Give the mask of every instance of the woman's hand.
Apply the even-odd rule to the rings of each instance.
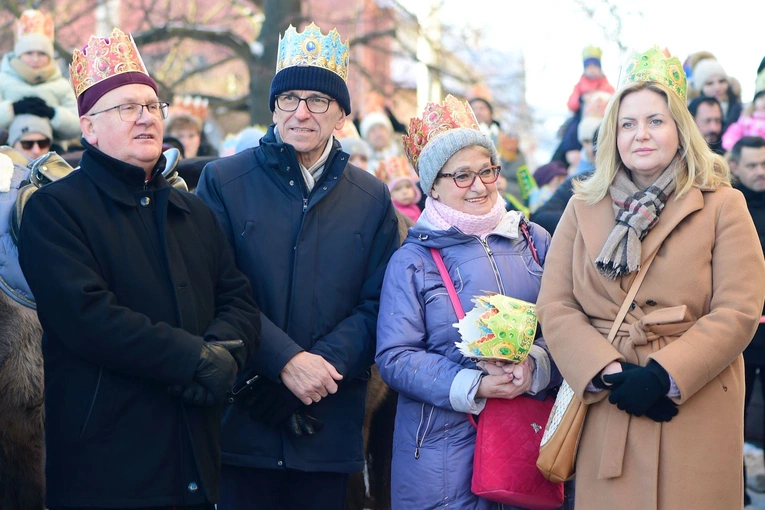
[[[476,396],[480,398],[502,398],[511,399],[528,391],[531,387],[533,370],[535,370],[535,363],[530,356],[520,364],[496,362],[483,362],[482,368],[489,373],[481,379]]]
[[[602,376],[609,375],[619,373],[623,371],[622,367],[620,362],[616,361],[612,361],[603,369],[599,375],[602,383],[603,381],[604,386],[610,387],[611,385],[602,380]]]

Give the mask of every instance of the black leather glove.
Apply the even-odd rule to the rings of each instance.
[[[244,367],[248,354],[246,346],[243,341],[239,339],[235,340],[215,340],[215,337],[210,337],[209,343],[225,346],[236,362],[238,369],[240,370]]]
[[[592,379],[592,384],[597,388],[604,390],[608,390],[613,388],[613,386],[608,385],[603,382],[602,375],[602,370],[596,377]],[[636,368],[640,368],[640,366],[632,363],[626,362],[619,362],[623,371],[631,370]]]
[[[669,374],[655,361],[651,360],[647,366],[603,376],[605,382],[614,386],[609,397],[609,402],[628,413],[637,416],[642,416],[662,398],[666,395],[670,388]]]
[[[217,341],[203,342],[201,351],[194,376],[194,381],[198,383],[205,389],[211,393],[216,403],[221,403],[225,401],[227,392],[231,389],[235,381],[238,369],[237,364],[230,351],[241,348],[244,343],[240,340],[229,340],[227,341]]]
[[[313,436],[320,432],[323,428],[323,422],[322,422],[308,413],[308,407],[297,411],[290,415],[287,420],[286,425],[287,430],[294,436]]]
[[[38,97],[25,97],[20,100],[13,103],[14,114],[29,114],[52,119],[55,114],[55,109],[47,105],[47,103],[42,99]]]
[[[282,425],[292,414],[306,406],[283,384],[277,383],[264,379],[243,398],[239,400],[247,409],[252,419],[264,423],[269,426],[274,427]]]
[[[171,395],[177,397],[181,397],[185,404],[197,407],[211,407],[215,405],[215,398],[211,392],[196,382],[192,382],[187,385],[174,385],[169,387],[168,390]]]

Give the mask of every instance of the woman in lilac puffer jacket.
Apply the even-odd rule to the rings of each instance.
[[[448,96],[444,106],[428,104],[424,124],[414,119],[404,145],[428,196],[424,212],[388,265],[382,291],[379,315],[376,362],[384,381],[399,393],[394,438],[392,474],[392,508],[401,509],[457,508],[461,510],[499,508],[497,504],[470,493],[476,432],[465,413],[480,414],[487,398],[513,398],[521,394],[540,395],[560,382],[560,376],[551,359],[542,338],[537,339],[527,360],[518,365],[480,369],[475,362],[463,356],[455,345],[461,339],[454,325],[458,319],[429,248],[439,249],[465,312],[473,308],[472,298],[489,290],[535,303],[540,287],[542,268],[534,259],[530,244],[519,229],[524,216],[515,211],[507,212],[495,185],[499,172],[497,152],[489,138],[471,125],[472,110]],[[527,224],[534,247],[543,263],[550,240],[549,234],[536,224]]]

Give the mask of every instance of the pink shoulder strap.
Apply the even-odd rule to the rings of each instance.
[[[458,296],[457,292],[445,266],[444,262],[439,250],[435,248],[430,248],[430,251],[441,276],[457,316],[461,320],[465,315],[465,314]]]

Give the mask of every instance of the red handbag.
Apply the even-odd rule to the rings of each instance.
[[[536,466],[543,433],[555,400],[552,396],[544,400],[537,400],[523,395],[512,399],[488,399],[477,424],[473,415],[468,413],[469,420],[477,429],[471,490],[474,494],[491,501],[525,508],[531,510],[552,510],[560,507],[564,500],[564,488],[562,483],[552,483],[544,477]],[[431,252],[458,318],[462,319],[465,313],[439,251],[431,247]],[[526,226],[522,220],[520,230],[529,243],[534,258],[539,263],[538,256]]]
[[[542,435],[555,399],[549,396],[546,400],[537,400],[523,395],[510,400],[489,398],[476,426],[473,415],[468,415],[471,422],[477,429],[471,490],[474,494],[494,502],[522,507],[531,510],[557,509],[564,503],[564,484],[549,482],[536,467]]]

